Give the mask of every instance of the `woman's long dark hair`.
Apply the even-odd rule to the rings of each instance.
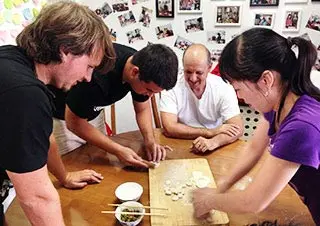
[[[299,96],[306,94],[320,101],[320,90],[311,82],[310,75],[311,70],[317,58],[317,51],[313,44],[309,41],[300,37],[288,38],[288,40],[270,29],[262,28],[253,28],[243,33],[232,40],[224,49],[219,60],[220,70],[222,78],[230,81],[234,80],[239,81],[248,81],[256,83],[260,78],[262,74],[265,70],[273,70],[280,73],[283,86],[283,91],[277,119],[279,121],[281,111],[283,107],[285,99],[289,91]],[[298,47],[298,57],[297,59],[292,47],[294,45]]]

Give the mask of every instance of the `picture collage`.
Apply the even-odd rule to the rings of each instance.
[[[130,44],[137,43],[138,47],[147,43],[171,43],[172,47],[184,51],[190,44],[200,42],[207,45],[210,49],[213,63],[217,61],[225,44],[226,44],[245,29],[252,27],[261,27],[271,29],[279,29],[276,31],[285,36],[292,36],[299,35],[301,31],[310,30],[316,31],[320,34],[320,12],[315,12],[310,15],[302,14],[304,4],[315,4],[316,1],[310,0],[258,0],[236,1],[227,0],[223,1],[207,0],[154,0],[115,0],[105,2],[98,8],[94,11],[106,21],[112,17],[117,19],[119,24],[110,26],[114,42],[120,37],[126,37],[126,41]],[[245,4],[248,4],[250,14],[243,12]],[[211,4],[211,12],[208,18],[208,4]],[[280,6],[283,10],[277,10]],[[180,22],[177,27],[177,20]]]

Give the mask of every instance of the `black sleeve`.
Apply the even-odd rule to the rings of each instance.
[[[49,137],[52,131],[52,110],[48,96],[45,93],[42,89],[36,86],[27,86],[13,89],[0,95],[0,104],[1,108],[0,117],[0,123],[1,127],[0,134],[0,165],[3,169],[18,173],[30,172],[42,168],[47,162],[47,158],[49,147]]]
[[[131,91],[132,99],[135,101],[140,102],[144,102],[148,100],[150,98],[147,96],[138,94],[132,90]]]
[[[73,113],[77,115],[79,117],[85,119],[91,120],[98,116],[101,109],[95,108],[98,106],[103,106],[104,104],[103,98],[103,94],[101,91],[100,87],[93,81],[89,82],[83,82],[78,84],[70,90],[67,96],[66,103]]]
[[[47,85],[47,88],[54,94],[53,103],[55,107],[53,110],[53,117],[56,118],[63,120],[64,120],[65,108],[66,102],[67,92],[62,89],[59,89],[51,85]]]
[[[0,204],[0,226],[4,225],[4,208],[2,202]]]

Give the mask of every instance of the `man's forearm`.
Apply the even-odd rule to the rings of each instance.
[[[115,142],[108,137],[96,128],[86,121],[82,121],[74,127],[73,126],[72,132],[73,132],[78,136],[89,143],[102,149],[103,150],[107,151],[109,153],[116,155],[120,152],[123,147],[123,146]]]
[[[144,142],[147,143],[151,143],[155,141],[154,137],[154,133],[153,129],[151,111],[150,113],[150,108],[148,108],[144,110],[139,112],[136,112],[136,120],[141,133],[144,139]]]
[[[20,202],[21,206],[32,225],[37,226],[49,226],[54,225],[59,226],[63,226],[65,225],[63,219],[59,197],[56,190],[54,188],[51,193],[51,197],[55,199],[42,199],[44,198],[39,196],[25,202],[21,201]],[[54,193],[56,195],[52,196]]]
[[[57,179],[61,184],[64,184],[64,180],[65,182],[67,172],[66,171],[60,155],[58,151],[58,147],[56,143],[55,139],[53,135],[51,135],[50,138],[50,145],[48,155],[48,159],[47,166],[48,164],[48,169]]]
[[[176,138],[191,139],[195,139],[199,137],[200,136],[207,138],[211,138],[215,133],[215,129],[199,128],[188,126],[184,124],[180,123],[173,123],[175,124],[165,127],[167,126],[164,127],[165,131],[165,135],[171,137]]]
[[[21,173],[17,173],[6,171],[16,190],[17,197],[27,217],[32,225],[46,226],[47,225],[64,225],[62,215],[60,202],[58,194],[51,181],[48,175],[47,164],[41,168],[37,170],[31,172]]]
[[[226,134],[221,133],[211,138],[210,141],[214,144],[215,148],[217,148],[231,143],[239,139],[240,135],[236,136],[230,136]]]
[[[144,142],[147,143],[151,143],[155,142],[153,126],[151,125],[153,124],[142,120],[138,120],[137,118],[137,124],[138,122],[139,129],[144,139]]]

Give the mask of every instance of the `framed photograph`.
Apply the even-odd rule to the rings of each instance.
[[[226,42],[226,31],[222,30],[218,30],[214,31],[208,31],[207,34],[207,39],[208,43],[217,44],[225,44]]]
[[[239,5],[218,5],[217,4],[216,9],[215,26],[240,26],[241,24],[242,6],[238,4]]]
[[[129,11],[129,12],[123,14],[119,16],[118,15],[118,19],[120,23],[121,27],[124,27],[134,23],[136,23],[135,17],[134,16],[132,12],[133,11]]]
[[[171,24],[166,24],[168,25],[159,26],[155,28],[157,38],[160,39],[172,36],[174,35]]]
[[[120,12],[129,10],[128,3],[128,1],[126,0],[117,0],[113,3],[115,4],[112,4],[113,12]]]
[[[147,7],[142,7],[142,10],[139,18],[139,22],[141,22],[143,26],[148,27],[149,27],[150,23],[153,10],[151,9],[145,8]]]
[[[306,28],[308,28],[318,31],[320,31],[320,16],[318,15],[312,14],[309,18],[307,24],[306,23]]]
[[[212,49],[210,53],[210,58],[212,63],[214,62],[218,62],[221,55],[222,51],[221,49]]]
[[[202,0],[177,0],[177,12],[180,13],[202,13]]]
[[[113,11],[108,3],[104,3],[102,7],[101,8],[97,8],[95,11],[95,13],[103,18],[105,18],[113,12]]]
[[[279,4],[279,0],[250,0],[250,6],[278,6]]]
[[[201,17],[198,18],[185,20],[184,22],[185,26],[185,31],[188,33],[202,31],[204,30],[203,18]]]
[[[147,0],[132,0],[132,5],[138,4],[144,2],[149,1]]]
[[[159,18],[163,17],[164,18],[173,18],[174,16],[174,0],[156,0],[156,17]]]
[[[175,42],[174,47],[175,47],[183,51],[185,51],[187,48],[189,46],[194,43],[192,43],[192,42],[180,36],[178,36]]]
[[[275,14],[273,13],[255,13],[254,18],[254,26],[257,27],[273,28],[275,18]]]
[[[285,13],[285,15],[283,23],[283,31],[286,32],[298,32],[300,28],[301,14],[301,10],[286,10]]]
[[[126,33],[126,34],[128,38],[128,43],[131,44],[141,40],[144,40],[141,34],[141,30],[139,28],[134,30],[133,30]]]

